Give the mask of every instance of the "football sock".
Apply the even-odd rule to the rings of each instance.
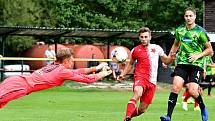
[[[195,99],[194,107],[197,107],[199,105],[197,101]]]
[[[199,105],[201,110],[205,108],[205,104],[204,103],[201,95],[199,93],[199,96],[195,99],[196,103],[197,101]]]
[[[169,98],[168,102],[168,106],[167,115],[171,118],[172,113],[177,101],[178,95],[178,94],[171,92]]]
[[[188,91],[186,90],[183,95],[184,99],[183,100],[184,102],[188,102],[187,101],[190,97],[190,95]]]
[[[130,99],[127,105],[126,113],[126,117],[131,117],[131,116],[135,110],[135,106],[137,101],[134,99]]]
[[[209,88],[208,86],[208,95],[212,94],[211,93],[211,84]]]
[[[136,108],[132,114],[131,117],[135,117],[141,115],[142,114],[139,110],[139,108]]]

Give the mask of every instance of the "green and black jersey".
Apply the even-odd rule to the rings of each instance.
[[[206,71],[206,75],[213,75],[212,72],[212,67],[206,65],[214,64],[213,63],[211,56],[207,56],[205,57],[204,58],[204,65],[206,66],[206,70],[204,71]]]
[[[180,48],[178,54],[177,52],[177,56],[176,63],[179,64],[186,64],[198,66],[202,68],[204,67],[204,60],[203,58],[199,58],[198,60],[191,62],[190,63],[188,58],[192,55],[197,54],[198,54],[203,52],[205,48],[205,43],[209,41],[208,37],[205,30],[201,27],[198,25],[197,25],[193,28],[190,30],[187,29],[186,26],[182,25],[176,29],[175,36],[176,41],[179,41],[180,43]]]

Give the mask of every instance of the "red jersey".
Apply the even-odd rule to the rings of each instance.
[[[85,73],[84,69],[78,69],[74,70],[70,69],[66,69],[63,65],[59,64],[53,63],[33,72],[32,74],[26,75],[22,75],[22,77],[24,77],[27,83],[31,86],[32,90],[32,91],[36,91],[45,89],[50,88],[56,86],[60,86],[65,80],[69,80],[77,82],[90,83],[94,82],[98,80],[98,77],[94,74],[89,75],[85,75]]]
[[[163,50],[159,45],[154,44],[150,44],[146,47],[142,46],[144,45],[139,45],[135,47],[132,51],[132,58],[134,61],[137,60],[137,63],[135,68],[134,79],[136,81],[148,81],[156,85],[157,79],[157,72],[158,66],[159,56],[163,56],[164,55],[164,51]]]

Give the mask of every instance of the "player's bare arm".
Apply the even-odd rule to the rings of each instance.
[[[177,52],[179,48],[180,44],[181,43],[177,40],[175,40],[170,51],[169,55],[172,56],[170,55],[175,55]]]
[[[175,55],[171,55],[167,56],[165,53],[162,57],[161,55],[161,61],[166,65],[167,65],[173,62],[175,58]]]
[[[201,57],[206,56],[213,56],[214,53],[213,50],[212,46],[210,42],[206,42],[205,45],[205,49],[202,53]]]

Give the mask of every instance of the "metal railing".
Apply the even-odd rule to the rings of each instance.
[[[1,66],[0,70],[1,76],[1,80],[3,80],[3,73],[6,72],[21,72],[22,75],[24,72],[32,72],[35,70],[24,70],[24,66],[23,68],[24,64],[25,66],[24,61],[30,60],[34,61],[33,60],[43,61],[44,60],[53,60],[55,59],[45,58],[34,58],[20,57],[0,57],[0,61],[11,60],[15,61],[13,60],[21,61],[20,66],[21,64],[21,70],[8,70],[4,69],[4,61],[3,63],[2,61],[0,66]]]

